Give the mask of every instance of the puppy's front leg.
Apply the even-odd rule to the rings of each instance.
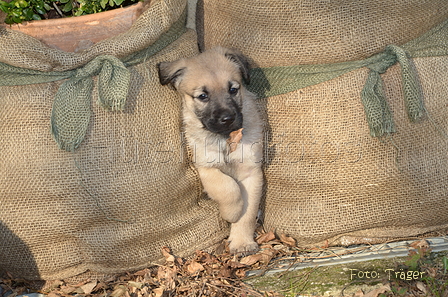
[[[243,213],[240,219],[236,222],[232,224],[229,239],[230,242],[229,247],[231,253],[253,251],[259,248],[254,239],[254,234],[259,206],[262,193],[263,176],[261,168],[250,168],[250,175],[241,180],[239,183],[244,203]]]
[[[197,168],[202,184],[209,197],[218,203],[220,212],[222,218],[231,223],[238,221],[243,211],[243,207],[244,203],[241,194],[240,188],[237,182],[231,177],[225,174],[220,170],[216,168],[202,167]]]

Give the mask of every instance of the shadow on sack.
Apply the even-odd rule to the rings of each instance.
[[[35,279],[39,279],[39,272],[34,257],[27,244],[24,242],[9,229],[4,223],[0,221],[0,277],[6,276],[6,273],[15,278]]]

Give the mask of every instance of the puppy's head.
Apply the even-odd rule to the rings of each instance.
[[[227,136],[232,132],[241,128],[243,121],[242,109],[243,93],[243,79],[247,84],[249,81],[249,64],[246,58],[238,51],[217,47],[192,58],[182,59],[172,62],[163,62],[158,65],[159,71],[159,77],[161,85],[172,84],[177,91],[185,98],[185,107],[194,113],[205,129],[215,133]]]

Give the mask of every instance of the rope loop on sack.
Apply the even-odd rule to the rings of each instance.
[[[51,119],[51,129],[53,136],[61,149],[72,151],[78,147],[85,137],[90,122],[91,114],[90,108],[92,92],[94,87],[94,82],[93,77],[98,75],[98,103],[104,108],[108,110],[123,110],[127,94],[130,81],[130,72],[118,58],[108,55],[103,55],[95,58],[82,67],[75,70],[70,78],[61,84],[55,96],[52,108]]]
[[[157,40],[150,46],[121,59],[111,55],[103,55],[97,56],[81,67],[65,71],[54,71],[48,72],[18,67],[0,62],[0,86],[11,86],[44,83],[65,80],[60,86],[53,102],[50,121],[52,135],[60,148],[72,153],[83,141],[90,123],[92,94],[94,87],[94,77],[97,76],[98,104],[106,110],[115,111],[123,110],[125,105],[130,83],[130,72],[128,68],[144,62],[150,57],[154,55],[173,42],[186,32],[187,9],[185,8],[181,15],[166,32],[159,36]]]
[[[375,137],[379,137],[396,132],[392,114],[387,102],[381,75],[387,71],[390,67],[398,63],[401,69],[403,95],[406,111],[411,122],[417,122],[426,114],[429,119],[423,103],[423,97],[419,82],[417,73],[411,62],[411,58],[444,56],[448,56],[448,19],[422,35],[401,46],[393,45],[388,45],[384,51],[362,60],[326,64],[281,66],[251,69],[251,76],[253,83],[247,86],[249,90],[256,93],[262,98],[280,95],[295,91],[299,89],[318,84],[363,67],[370,69],[366,82],[361,92],[361,98],[371,135]]]
[[[361,94],[361,99],[363,104],[370,130],[370,134],[375,137],[380,137],[384,135],[396,132],[394,121],[383,90],[383,82],[380,74],[385,73],[389,67],[398,63],[401,68],[403,95],[409,119],[413,122],[418,121],[424,114],[423,99],[416,73],[411,66],[408,53],[402,48],[395,45],[390,45],[386,47],[385,51],[371,58],[376,61],[365,66],[370,69],[369,74]]]

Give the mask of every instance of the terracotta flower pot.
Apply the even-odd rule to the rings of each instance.
[[[127,31],[138,17],[142,11],[143,5],[142,1],[136,4],[99,13],[81,16],[25,22],[21,24],[8,25],[2,24],[13,30],[19,31],[34,37],[40,40],[50,46],[68,52],[76,52],[84,49],[99,41]]]

